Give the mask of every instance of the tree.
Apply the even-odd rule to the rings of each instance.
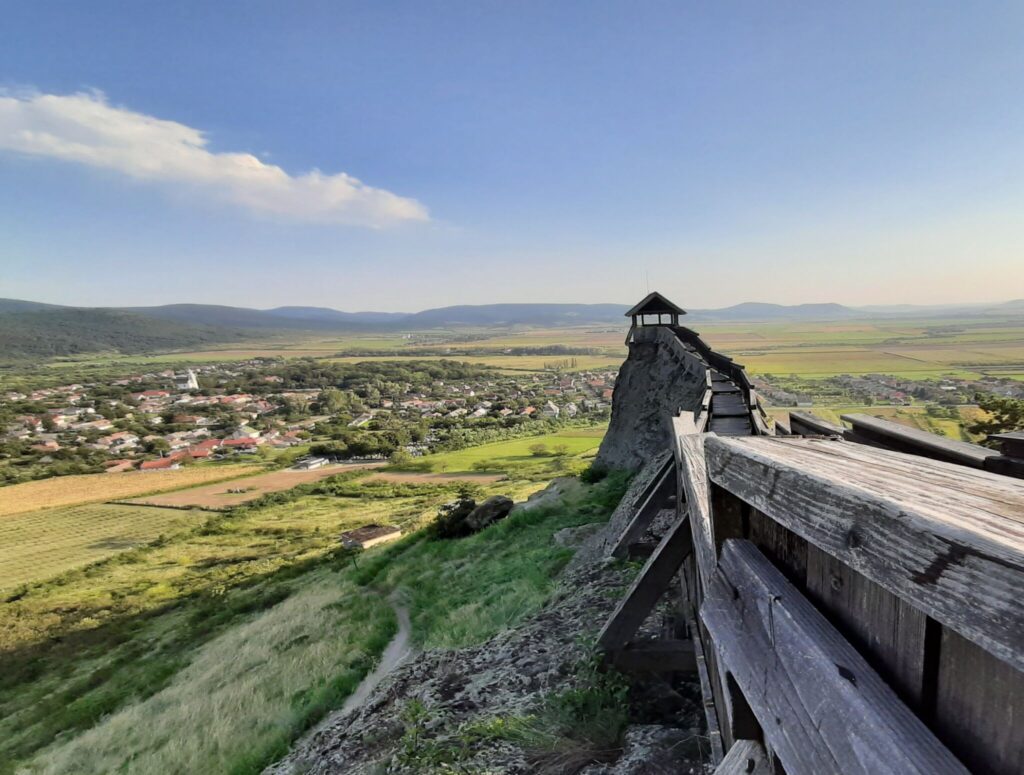
[[[532,456],[539,457],[546,456],[548,453],[548,449],[546,445],[542,443],[535,443],[528,448]]]
[[[970,433],[992,435],[1020,430],[1024,430],[1024,400],[988,394],[978,394],[976,397],[979,407],[987,413],[988,418],[980,420],[969,426]]]
[[[334,414],[344,409],[349,404],[346,396],[342,391],[335,388],[328,388],[320,392],[319,401],[321,411],[330,414]]]
[[[567,444],[562,443],[554,446],[553,450],[555,455],[560,456],[564,456],[568,454],[569,448]]]
[[[389,459],[390,465],[398,467],[407,466],[413,462],[413,457],[408,451],[401,449],[396,449],[391,455]]]

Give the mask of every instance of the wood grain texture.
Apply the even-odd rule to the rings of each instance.
[[[921,709],[925,647],[926,616],[909,604],[813,545],[808,545],[806,557],[806,582],[807,596],[857,649],[909,706],[917,710]]]
[[[1019,775],[1024,772],[1024,675],[952,631],[944,630],[942,634],[934,709],[934,727],[949,746],[973,771],[1003,775]]]
[[[730,675],[734,678],[763,729],[763,735],[789,775],[817,775],[821,773],[906,774],[933,775],[968,772],[825,619],[750,542],[734,538],[725,542],[717,571],[703,603],[700,614]]]
[[[760,742],[752,740],[737,740],[715,770],[713,775],[772,775],[772,771],[768,757]]]
[[[1024,498],[1024,483],[965,467],[860,445],[824,439],[762,437],[739,439],[708,437],[705,447],[709,475],[712,481],[811,543],[1020,670],[1024,668]]]
[[[679,493],[684,496],[686,514],[693,533],[692,538],[701,584],[706,585],[714,571],[717,556],[711,518],[711,509],[703,435],[679,433],[677,427],[676,437],[676,466]]]

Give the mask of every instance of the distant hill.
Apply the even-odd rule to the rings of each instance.
[[[551,304],[509,304],[461,305],[425,310],[408,316],[399,323],[405,328],[423,328],[453,326],[497,326],[510,325],[565,326],[593,323],[623,323],[625,313],[631,308],[627,305],[611,304]]]
[[[192,348],[213,343],[239,340],[252,335],[244,331],[184,324],[160,320],[120,310],[78,308],[49,306],[29,311],[0,311],[0,359],[7,361],[32,358],[37,359],[96,352],[113,351],[129,354],[171,349]],[[0,304],[0,310],[12,308],[5,304]]]
[[[414,313],[348,312],[323,307],[285,306],[266,310],[222,305],[190,304],[116,308],[77,308],[16,299],[0,299],[0,359],[43,357],[109,350],[131,353],[196,347],[204,344],[262,337],[284,330],[327,331],[403,331],[466,326],[479,328],[518,326],[554,327],[580,325],[625,326],[626,304],[493,304],[448,306]],[[1024,314],[1024,299],[998,304],[928,306],[898,305],[853,308],[833,303],[789,305],[749,302],[718,309],[690,309],[685,322],[825,321],[877,317],[950,317]]]
[[[694,310],[686,317],[695,319],[712,320],[752,321],[787,320],[838,320],[863,317],[863,313],[849,307],[834,303],[783,305],[767,303],[747,302],[719,309]]]

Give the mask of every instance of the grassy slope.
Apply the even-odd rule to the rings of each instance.
[[[371,484],[344,477],[317,490],[273,497],[267,505],[251,507],[41,584],[0,608],[5,670],[0,680],[0,761],[10,767],[49,746],[36,762],[40,772],[107,772],[117,757],[133,751],[144,757],[126,771],[161,771],[187,745],[198,748],[188,771],[254,771],[329,708],[337,705],[364,674],[394,628],[393,616],[378,596],[400,588],[408,593],[418,642],[449,645],[481,640],[540,605],[569,554],[549,541],[554,529],[606,517],[618,496],[614,481],[594,488],[566,507],[532,509],[474,538],[439,544],[416,535],[365,558],[356,571],[329,558],[339,530],[373,521],[390,521],[415,527],[456,487]],[[487,490],[525,495],[540,485],[517,477],[539,463],[512,467],[513,480]],[[236,633],[257,632],[283,633],[247,651]],[[215,729],[216,746],[194,740],[199,729]],[[334,622],[322,638],[311,620]],[[191,709],[191,722],[174,709],[183,704]],[[294,673],[283,667],[287,661],[302,667]]]

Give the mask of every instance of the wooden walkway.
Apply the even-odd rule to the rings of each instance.
[[[710,410],[710,420],[707,430],[722,436],[754,436],[754,429],[750,417],[750,408],[740,387],[718,371],[712,370],[712,398]]]

